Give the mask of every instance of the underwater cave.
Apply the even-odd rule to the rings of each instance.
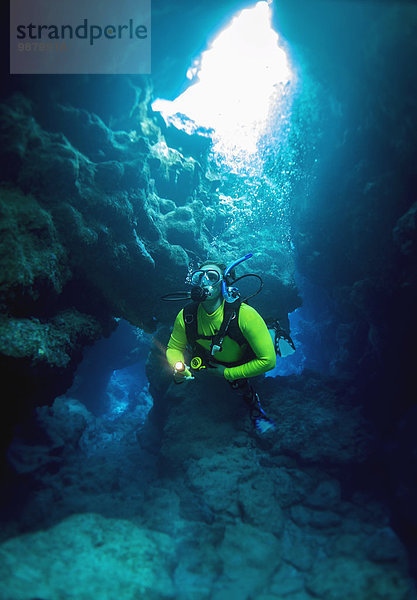
[[[1,193],[0,371],[3,383],[0,486],[0,600],[346,600],[417,600],[417,386],[416,381],[417,219],[415,154],[417,130],[417,4],[395,0],[291,0],[198,2],[183,0],[115,4],[104,0],[100,15],[87,3],[70,3],[62,13],[42,0],[14,0],[3,21],[11,26],[3,41],[0,111]]]

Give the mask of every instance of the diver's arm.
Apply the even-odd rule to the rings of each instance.
[[[173,368],[177,362],[184,362],[184,351],[187,344],[187,340],[182,309],[175,319],[173,330],[167,346],[166,357],[171,367]]]
[[[229,381],[256,376],[266,372],[274,368],[276,363],[276,356],[273,342],[267,327],[264,321],[257,311],[251,307],[245,306],[240,308],[239,321],[239,326],[244,336],[255,354],[255,358],[243,364],[236,367],[227,367],[224,372],[224,377]]]

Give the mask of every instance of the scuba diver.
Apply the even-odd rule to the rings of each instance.
[[[248,254],[227,266],[217,261],[206,261],[191,276],[191,292],[177,292],[164,296],[163,300],[179,300],[191,297],[192,302],[186,305],[177,315],[166,352],[166,357],[173,370],[175,383],[181,383],[193,379],[195,374],[202,370],[215,377],[224,378],[234,390],[238,391],[249,407],[250,418],[258,433],[264,433],[277,429],[274,421],[266,415],[261,405],[259,397],[249,380],[274,368],[276,363],[276,355],[273,341],[264,320],[254,308],[245,303],[248,298],[241,300],[238,289],[232,285],[244,277],[253,276],[261,280],[261,285],[257,292],[263,287],[261,277],[253,274],[244,275],[236,279],[234,270],[236,266],[253,255]],[[185,352],[188,346],[191,352],[190,366],[185,365]]]

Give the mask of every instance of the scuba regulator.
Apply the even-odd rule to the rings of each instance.
[[[208,356],[204,356],[196,355],[191,359],[190,364],[190,368],[194,371],[200,371],[209,368],[214,368],[212,364],[210,362],[210,357]]]
[[[203,360],[200,356],[197,356],[193,357],[190,363],[190,365],[191,369],[196,370],[200,370],[206,368],[206,366],[203,361]]]
[[[217,271],[208,269],[207,271],[199,270],[194,272],[191,279],[191,291],[181,291],[169,293],[161,297],[161,300],[168,301],[178,301],[191,299],[193,302],[200,303],[204,302],[210,296],[212,288],[221,281],[221,291],[225,302],[232,303],[240,298],[240,293],[237,287],[233,286],[239,280],[249,277],[256,277],[260,282],[260,286],[254,293],[244,298],[243,302],[256,295],[261,291],[263,284],[262,280],[260,276],[252,273],[245,274],[231,282],[230,277],[230,273],[236,266],[252,257],[253,253],[248,254],[234,261],[228,265],[222,277]]]

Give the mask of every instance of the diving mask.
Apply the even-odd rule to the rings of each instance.
[[[209,297],[212,296],[213,288],[220,283],[222,277],[220,273],[213,269],[201,269],[196,271],[191,275],[191,279],[190,281],[192,286],[191,293],[191,299],[196,302],[202,302]]]
[[[220,281],[221,277],[220,273],[215,270],[210,270],[212,269],[206,270],[201,269],[194,272],[191,276],[191,285],[198,285],[207,287],[216,285]]]

